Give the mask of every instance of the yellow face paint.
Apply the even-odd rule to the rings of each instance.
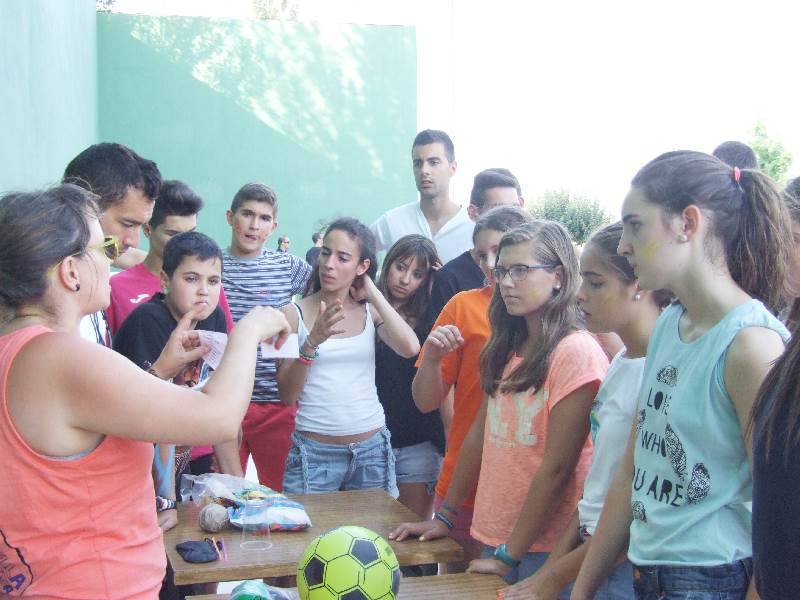
[[[660,248],[660,244],[654,240],[650,240],[643,243],[640,249],[640,254],[642,261],[651,261],[655,256]]]

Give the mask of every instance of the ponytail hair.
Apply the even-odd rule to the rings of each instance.
[[[619,221],[603,227],[592,234],[586,244],[586,248],[592,246],[607,268],[612,271],[621,282],[627,286],[635,285],[638,279],[627,258],[618,254],[617,250],[622,236],[623,228],[622,222]],[[661,289],[652,292],[653,300],[659,308],[665,308],[674,301],[674,296],[670,290]]]
[[[732,278],[747,294],[761,301],[772,311],[779,309],[783,292],[785,270],[792,242],[789,218],[781,193],[771,179],[760,171],[729,166],[713,156],[693,151],[675,151],[663,154],[644,166],[633,179],[632,186],[642,191],[647,200],[662,207],[668,213],[677,214],[690,205],[695,205],[706,213],[711,221],[710,232],[723,244],[725,261]],[[769,261],[770,268],[765,268],[765,261]]]
[[[530,223],[517,227],[505,234],[499,243],[498,256],[504,248],[527,242],[533,242],[532,258],[539,264],[548,266],[551,273],[559,266],[563,271],[561,289],[555,291],[540,310],[541,333],[540,342],[530,354],[525,356],[516,369],[503,381],[503,373],[506,365],[515,352],[520,351],[528,337],[528,331],[524,317],[509,315],[496,282],[489,310],[491,335],[480,355],[480,367],[481,387],[486,394],[493,395],[499,390],[503,392],[519,392],[541,387],[549,369],[551,354],[559,342],[578,327],[578,315],[576,297],[579,281],[579,271],[577,257],[569,235],[562,225],[551,221],[535,220]]]

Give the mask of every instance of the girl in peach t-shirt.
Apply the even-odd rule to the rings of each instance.
[[[579,284],[577,259],[567,231],[554,222],[538,221],[512,230],[501,239],[494,275],[496,287],[489,311],[492,334],[480,357],[481,386],[487,395],[463,445],[456,470],[441,511],[431,521],[402,525],[389,536],[396,540],[418,534],[424,540],[445,536],[471,488],[479,482],[471,534],[485,545],[484,558],[472,561],[469,571],[501,574],[509,583],[530,575],[541,566],[571,517],[591,461],[591,447],[588,437],[590,407],[609,363],[603,351],[589,334],[577,328],[576,290]]]

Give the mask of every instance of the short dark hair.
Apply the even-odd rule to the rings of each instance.
[[[736,141],[726,141],[721,144],[713,151],[713,155],[727,164],[732,167],[738,167],[741,169],[758,169],[758,160],[756,155],[749,145]]]
[[[787,182],[784,191],[788,194],[793,197],[800,203],[800,176],[792,179]]]
[[[118,143],[100,143],[91,146],[73,158],[67,166],[61,183],[69,183],[77,185],[97,195],[99,208],[103,211],[112,205],[121,202],[131,188],[141,190],[148,199],[154,200],[158,197],[163,179],[156,163],[142,157],[130,148]]]
[[[427,145],[435,143],[442,143],[444,147],[445,153],[449,162],[453,162],[455,159],[454,145],[450,137],[446,132],[438,130],[426,129],[417,134],[412,145],[412,152],[414,147],[423,145]]]
[[[14,311],[25,304],[41,300],[48,288],[48,270],[67,257],[85,252],[91,236],[89,221],[98,218],[97,196],[81,187],[69,184],[63,184],[49,189],[24,193],[11,193],[0,199],[0,305],[7,311]]]
[[[485,201],[485,194],[487,190],[500,187],[514,188],[519,196],[522,196],[521,187],[517,179],[510,170],[503,168],[491,168],[482,171],[475,175],[472,189],[470,197],[470,203],[479,209],[483,208]]]
[[[477,237],[482,231],[489,230],[501,232],[505,233],[513,229],[533,222],[534,218],[530,213],[518,206],[498,206],[484,213],[477,221],[474,228],[472,238],[474,244]]]
[[[322,240],[322,234],[318,231],[313,233],[311,237],[312,241],[312,243],[316,244],[321,238]]]
[[[198,232],[186,232],[174,235],[164,247],[163,270],[170,279],[178,267],[187,256],[197,257],[201,261],[219,259],[221,272],[223,267],[223,258],[221,249],[215,241],[206,235]]]
[[[246,184],[238,190],[232,201],[230,210],[235,214],[244,202],[249,201],[263,202],[269,204],[273,209],[273,214],[277,217],[278,207],[278,201],[276,193],[269,187],[264,184],[254,182]]]
[[[154,229],[163,223],[168,216],[188,216],[197,214],[203,208],[203,200],[186,183],[175,180],[168,180],[163,182],[160,193],[156,200],[151,218],[149,222],[150,227]]]

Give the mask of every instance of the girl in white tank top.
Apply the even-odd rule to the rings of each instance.
[[[283,361],[278,368],[278,384],[281,401],[289,406],[297,401],[296,430],[287,462],[284,490],[293,493],[303,493],[381,487],[396,495],[394,464],[383,412],[375,387],[375,334],[401,356],[412,357],[419,352],[417,336],[379,292],[372,279],[376,269],[374,237],[367,227],[355,219],[343,218],[329,225],[323,240],[319,263],[311,277],[309,294],[295,305],[287,305],[282,309],[301,342],[300,357]]]

